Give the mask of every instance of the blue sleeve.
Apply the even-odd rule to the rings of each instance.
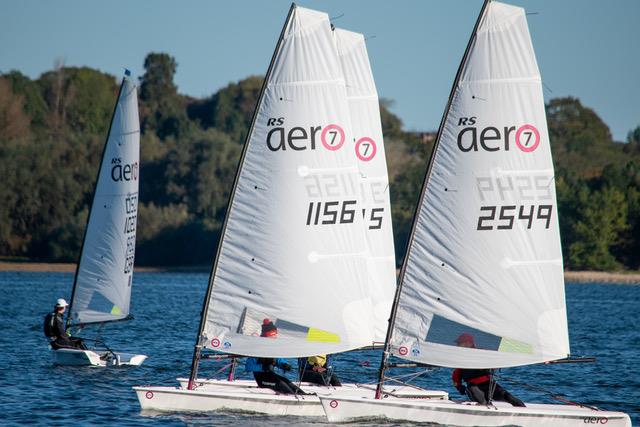
[[[246,359],[245,366],[245,372],[261,372],[262,370],[262,365],[258,362],[257,358],[254,358],[250,357]]]

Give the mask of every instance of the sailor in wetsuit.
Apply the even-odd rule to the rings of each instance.
[[[66,332],[64,324],[63,315],[68,304],[64,299],[58,299],[53,311],[45,316],[44,323],[44,334],[49,338],[51,347],[55,350],[63,348],[87,349],[83,343],[81,338],[70,337]]]
[[[488,369],[462,369],[458,368],[453,371],[452,378],[455,388],[463,395],[467,395],[471,400],[485,405],[491,402],[492,399],[498,401],[505,401],[514,406],[521,407],[526,406],[521,400],[513,396],[496,382],[492,382],[492,372]],[[462,333],[455,341],[458,346],[471,348],[475,348],[475,344],[473,336],[468,333]],[[466,387],[462,384],[463,379],[466,383]],[[491,397],[491,390],[492,385],[494,389]]]
[[[285,394],[296,394],[305,395],[306,393],[285,377],[275,373],[273,369],[277,367],[286,372],[291,371],[291,365],[287,363],[284,359],[262,358],[251,358],[247,358],[245,367],[246,371],[253,372],[254,377],[259,387],[272,389],[277,392]],[[277,327],[268,319],[264,319],[261,331],[261,337],[277,338]]]
[[[338,377],[335,373],[331,372],[331,368],[328,364],[328,359],[326,355],[319,355],[298,359],[299,370],[301,381],[304,381],[321,385],[330,386],[328,385],[339,387],[341,383]]]

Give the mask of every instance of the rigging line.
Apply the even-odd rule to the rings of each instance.
[[[308,362],[308,358],[305,358],[305,360],[302,371],[299,369],[299,365],[298,368],[298,372],[299,370],[298,377],[298,388],[300,388],[302,381],[302,377],[305,370]],[[299,363],[299,358],[298,361]]]
[[[487,404],[492,404],[497,382],[495,378],[496,371],[494,369],[490,369],[490,382],[488,399]]]
[[[426,370],[416,373],[404,374],[403,376],[389,377],[387,378],[393,381],[394,380],[403,384],[406,385],[414,387],[410,382],[420,377],[426,373],[431,371]],[[401,381],[396,378],[403,378],[401,377],[406,377],[410,378],[405,381]]]
[[[418,387],[408,382],[412,381],[427,373],[432,372],[431,370],[425,370],[417,373],[414,372],[410,373],[393,376],[386,376],[384,381],[394,381],[397,383],[405,385],[412,387]],[[367,385],[377,385],[381,383],[381,381],[375,381],[371,382],[358,383],[358,384]],[[401,380],[405,378],[409,378],[406,380]]]
[[[331,17],[330,16],[329,21],[331,21],[337,20],[345,16],[345,13],[343,13],[335,17]]]
[[[522,382],[500,375],[500,379],[508,382],[522,386],[531,390],[538,391],[549,395],[552,399],[556,400],[572,405],[577,406],[584,407],[598,411],[601,411],[597,407],[578,402],[573,401],[564,398],[544,388],[537,386],[532,385],[528,383]]]

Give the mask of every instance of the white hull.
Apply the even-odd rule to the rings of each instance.
[[[590,424],[631,427],[629,415],[620,412],[600,411],[570,405],[530,404],[523,408],[514,407],[504,402],[496,402],[494,406],[489,407],[468,402],[456,402],[449,400],[422,400],[400,399],[391,396],[378,401],[370,395],[365,398],[319,396],[329,422],[349,422],[359,420],[385,419],[399,421],[423,422],[461,426],[504,426],[508,425],[527,426],[574,426]]]
[[[318,398],[319,395],[334,396],[347,396],[355,398],[361,398],[371,394],[374,390],[369,386],[350,384],[345,384],[341,387],[326,387],[302,383],[301,387],[308,393],[316,393],[312,395],[298,396],[279,394],[270,389],[258,388],[254,380],[239,380],[231,382],[222,380],[207,380],[197,379],[195,390],[189,390],[185,388],[165,387],[134,387],[142,410],[166,411],[204,412],[215,411],[240,411],[273,415],[286,415],[324,417],[325,414]],[[432,397],[446,399],[448,394],[438,391],[430,391],[407,387],[398,387],[387,391],[393,393],[399,393],[404,396],[412,396],[424,398]],[[183,386],[186,386],[186,379],[179,379]]]
[[[119,366],[123,365],[140,366],[148,356],[128,353],[113,353],[105,351],[101,351],[74,349],[64,349],[51,350],[51,352],[54,364],[66,366],[98,366],[102,367],[109,366]]]

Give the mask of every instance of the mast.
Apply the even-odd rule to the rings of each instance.
[[[478,28],[485,13],[487,7],[491,0],[484,0],[483,4],[477,19],[453,83],[449,98],[437,132],[436,140],[425,175],[419,199],[415,210],[408,242],[407,247],[399,275],[394,299],[390,315],[384,349],[379,370],[379,374],[375,396],[376,399],[381,399],[385,372],[390,353],[391,341],[392,333],[396,318],[398,306],[405,274],[416,226],[425,192],[430,176],[435,157],[449,112],[454,97],[463,71],[467,61],[470,52],[475,40]]]
[[[273,67],[284,37],[285,32],[289,25],[291,18],[296,7],[296,3],[292,3],[280,35],[277,44],[262,85],[259,97],[254,112],[249,130],[246,137],[241,156],[234,180],[232,191],[230,195],[224,222],[213,265],[211,270],[207,292],[203,304],[199,328],[195,343],[190,376],[187,388],[192,391],[197,374],[199,365],[200,355],[202,348],[201,339],[205,324],[205,316],[208,310],[210,299],[212,293],[215,276],[217,270],[219,257],[225,235],[230,212],[243,165],[258,114],[259,109],[263,99],[265,90],[272,72]]]
[[[86,240],[86,238],[92,211],[96,193],[101,173],[103,163],[115,116],[117,107],[120,100],[125,81],[131,74],[130,70],[125,69],[125,75],[122,79],[112,114],[100,161],[98,169],[96,181],[94,186],[84,231],[80,254],[79,254],[75,272],[70,303],[67,309],[68,311],[65,329],[68,329],[71,324],[72,318],[71,320],[72,307],[74,299],[79,271]]]

